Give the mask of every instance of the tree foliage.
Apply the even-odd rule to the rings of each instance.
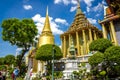
[[[104,54],[100,52],[98,52],[94,54],[88,59],[89,64],[92,66],[96,66],[103,61],[104,57]]]
[[[2,35],[2,39],[5,41],[7,41],[13,45],[15,45],[19,47],[20,48],[22,48],[22,51],[20,60],[22,60],[22,59],[25,54],[33,44],[34,43],[34,39],[38,32],[38,31],[35,24],[34,23],[32,19],[26,19],[20,20],[16,18],[9,18],[11,19],[7,19],[2,22],[2,29],[3,27]],[[20,66],[21,62],[22,61],[18,62]]]
[[[37,30],[38,31],[32,19],[25,19],[21,20],[14,18],[10,18],[12,19],[7,19],[2,22],[2,27],[3,29],[2,33],[2,37],[4,41],[8,41],[13,45],[17,45],[15,46],[21,47],[26,49],[29,48],[30,45],[33,44],[34,40],[33,40],[37,34]]]
[[[110,48],[106,49],[104,56],[105,54],[105,59],[111,62],[118,63],[120,64],[120,46],[111,46],[113,47],[108,47]]]
[[[101,39],[94,40],[90,45],[89,47],[90,51],[99,51],[103,53],[104,53],[104,52],[108,47],[112,46],[112,42],[107,39],[105,39],[101,38]]]
[[[101,52],[98,52],[92,55],[88,60],[88,61],[90,64],[92,68],[91,69],[92,74],[98,78],[101,78],[102,80],[105,79],[107,80],[107,78],[115,78],[119,76],[120,74],[119,70],[120,72],[120,46],[113,46],[111,42],[109,40],[105,39],[101,39],[93,41],[90,45],[90,50],[99,51]]]
[[[111,46],[113,47],[109,47],[108,50],[107,48],[104,54],[105,55],[105,59],[107,63],[106,62],[107,68],[107,72],[109,73],[107,73],[109,77],[113,77],[111,78],[115,77],[114,78],[119,76],[120,74],[120,46]]]
[[[5,61],[4,58],[5,57],[0,57],[0,65],[3,65]]]
[[[13,55],[6,55],[4,59],[5,59],[5,64],[9,65],[14,64],[15,60],[15,56]]]
[[[7,69],[6,65],[0,65],[0,71],[5,70],[3,69]]]
[[[60,48],[56,45],[54,45],[54,49],[53,49],[53,45],[51,44],[44,44],[46,45],[42,45],[39,49],[38,47],[35,57],[38,61],[39,60],[45,61],[52,60],[53,59],[52,54],[53,56],[53,52],[54,50],[54,59],[57,60],[61,58],[62,58],[62,53]]]

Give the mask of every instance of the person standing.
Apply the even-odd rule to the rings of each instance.
[[[3,69],[2,76],[3,76],[3,80],[6,80],[6,73],[7,75],[6,69]]]
[[[0,80],[2,80],[2,72],[0,70]]]
[[[11,77],[12,75],[12,80],[14,80],[14,73],[12,73],[12,74]]]
[[[13,72],[14,76],[14,80],[16,80],[17,77],[19,73],[19,69],[20,68],[16,67]]]

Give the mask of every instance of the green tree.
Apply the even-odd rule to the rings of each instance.
[[[6,55],[4,59],[5,59],[5,64],[10,65],[14,64],[15,60],[15,56],[13,55]]]
[[[9,18],[11,19],[7,19],[2,22],[2,29],[3,27],[2,35],[2,39],[5,41],[7,41],[13,45],[15,45],[19,48],[22,48],[21,56],[20,58],[20,62],[17,62],[20,68],[21,62],[21,61],[26,52],[29,51],[30,47],[33,45],[35,36],[37,35],[38,31],[35,24],[34,23],[32,19],[26,19],[20,20],[16,18]]]
[[[62,54],[61,49],[56,45],[50,44],[47,44],[43,45],[39,48],[37,49],[35,57],[37,60],[46,61],[47,63],[46,65],[47,67],[48,72],[47,70],[48,77],[50,77],[52,66],[51,61],[53,58],[53,50],[54,52],[54,59],[57,60],[61,58],[62,58]]]
[[[55,71],[54,74],[55,79],[59,79],[62,78],[63,74],[63,72],[61,71]]]
[[[104,54],[100,52],[98,52],[94,54],[88,59],[89,64],[92,66],[96,66],[104,60]]]
[[[100,51],[100,52],[104,53],[104,52],[108,47],[112,46],[112,42],[107,39],[100,38],[100,39],[95,40],[91,43],[89,47],[90,51]]]
[[[91,71],[93,75],[94,76],[95,76],[99,79],[101,80],[109,78],[113,78],[118,77],[119,74],[120,76],[120,61],[119,63],[120,57],[120,46],[112,46],[112,44],[109,40],[103,39],[99,40],[101,39],[93,41],[90,45],[90,50],[101,51],[99,52],[98,52],[92,55],[88,60],[88,61],[91,66]]]
[[[105,55],[105,59],[109,61],[114,62],[120,64],[120,46],[111,46],[113,47],[109,47],[108,50],[107,48],[104,54]]]
[[[3,65],[5,61],[4,58],[5,57],[0,57],[0,65]]]
[[[105,76],[106,75],[102,76],[100,75],[100,71],[107,71],[101,68],[104,67],[103,64],[104,62],[105,64],[104,59],[104,53],[107,48],[111,46],[112,46],[112,42],[107,39],[100,38],[100,39],[95,40],[91,43],[89,49],[90,47],[90,51],[97,51],[97,53],[93,54],[88,60],[88,61],[91,66],[91,72],[93,76],[99,79],[101,78],[102,80]]]
[[[0,71],[6,69],[7,69],[6,65],[0,65]]]
[[[88,59],[88,61],[91,66],[91,71],[92,75],[97,77],[98,78],[100,76],[99,71],[100,73],[99,68],[101,68],[102,65],[101,63],[104,61],[104,54],[100,52],[98,52],[94,54]],[[101,65],[99,66],[100,63]],[[101,75],[101,77],[102,77],[102,76]]]
[[[52,60],[53,59],[52,54],[53,56],[53,52],[54,50],[54,59],[57,60],[61,58],[62,58],[62,53],[60,48],[56,45],[53,46],[52,44],[44,44],[46,45],[42,45],[39,49],[38,47],[35,57],[38,61],[39,60],[45,61]],[[55,49],[53,49],[53,48],[54,48]]]
[[[107,48],[104,54],[105,55],[105,59],[107,63],[106,62],[107,68],[107,73],[109,77],[118,77],[120,74],[120,46],[111,46],[113,47],[109,47],[108,50]]]

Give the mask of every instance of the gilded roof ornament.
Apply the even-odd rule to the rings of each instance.
[[[76,15],[79,14],[83,14],[81,9],[80,6],[80,2],[81,1],[77,0],[77,6]]]
[[[46,17],[48,14],[48,5],[46,11]]]
[[[42,32],[42,33],[48,31],[46,32],[51,32],[51,30],[49,20],[48,12],[48,8],[47,6],[46,13],[46,17],[44,25]]]

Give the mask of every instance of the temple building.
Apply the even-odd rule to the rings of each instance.
[[[65,70],[63,70],[64,79],[67,80],[71,79],[72,72],[74,71],[78,71],[79,68],[78,67],[82,61],[83,62],[85,63],[85,67],[87,70],[85,71],[89,72],[90,70],[90,66],[88,62],[88,58],[91,56],[91,52],[89,50],[89,45],[93,40],[97,40],[98,38],[102,38],[102,31],[101,31],[96,27],[89,22],[86,17],[83,13],[80,7],[80,5],[79,1],[78,1],[76,13],[74,20],[71,25],[67,31],[60,35],[62,48],[61,47],[63,55],[63,56],[62,60],[63,59],[65,63]],[[73,58],[75,59],[72,59]]]
[[[80,7],[79,1],[78,3],[75,17],[73,22],[67,31],[60,35],[62,48],[63,56],[63,58],[69,58],[71,56],[69,51],[70,47],[70,43],[71,43],[70,37],[74,38],[73,39],[73,43],[75,47],[75,50],[76,54],[75,54],[77,58],[84,57],[84,56],[88,56],[89,51],[90,53],[89,49],[89,45],[92,41],[102,37],[102,33],[98,28],[91,24],[89,22],[83,13]]]
[[[118,45],[120,45],[120,35],[119,37],[120,33],[120,15],[117,15],[116,12],[118,9],[119,8],[113,8],[110,4],[115,0],[106,0],[106,1],[108,5],[108,6],[109,7],[105,8],[104,13],[104,19],[101,21],[98,22],[101,24],[103,33],[103,37],[107,39],[111,40],[112,43],[117,46]]]
[[[54,35],[52,33],[50,26],[48,13],[48,9],[47,7],[46,16],[46,17],[43,29],[39,37],[37,45],[37,48],[41,47],[42,45],[49,44],[54,44]],[[42,61],[36,60],[35,57],[36,49],[34,48],[32,48],[29,53],[28,56],[29,60],[28,58],[28,68],[32,67],[33,68],[32,73],[33,71],[33,75],[31,76],[35,77],[36,76],[36,72],[37,74],[40,70],[40,72],[44,72],[45,68],[44,64],[45,65],[46,64]]]

